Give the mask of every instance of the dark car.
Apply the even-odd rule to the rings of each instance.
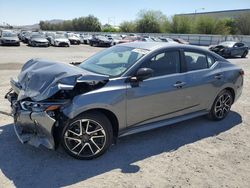
[[[69,39],[67,40],[69,40],[71,45],[80,45],[81,43],[80,37],[78,37],[78,35],[74,33],[65,33],[65,37]]]
[[[11,80],[12,91],[8,92],[6,96],[11,104],[15,130],[18,137],[22,143],[26,143],[36,146],[43,145],[50,149],[55,149],[61,143],[66,152],[77,159],[91,159],[102,155],[111,145],[119,137],[168,125],[207,114],[210,119],[218,121],[223,119],[229,114],[231,106],[240,96],[242,92],[244,71],[220,56],[207,50],[187,45],[159,42],[134,42],[114,46],[102,51],[89,58],[77,66],[40,59],[33,59],[24,64],[18,77],[18,81]]]
[[[248,49],[249,49],[247,45],[241,42],[227,41],[226,41],[216,45],[208,47],[210,48],[208,49],[226,58],[232,57],[236,57],[238,56],[244,58],[246,57],[248,53]]]
[[[29,43],[28,44],[33,47],[49,47],[49,42],[43,34],[38,33],[35,33],[31,34],[29,41]]]
[[[181,38],[173,38],[173,42],[174,41],[181,44],[188,44],[190,43]]]
[[[20,41],[16,33],[10,32],[3,32],[0,38],[0,43],[1,45],[16,46],[20,46]]]
[[[97,46],[110,47],[112,42],[113,41],[110,41],[107,37],[99,35],[93,35],[91,39],[89,39],[89,44],[92,46]]]

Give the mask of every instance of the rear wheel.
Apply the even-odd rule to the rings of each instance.
[[[244,52],[241,57],[241,58],[245,58],[247,56],[248,52],[248,50],[244,51]]]
[[[231,108],[231,106],[233,102],[233,97],[231,92],[227,90],[222,90],[216,98],[211,109],[209,114],[209,118],[213,120],[221,120],[225,118],[229,112]]]
[[[112,127],[110,122],[108,118],[103,114],[99,112],[95,112],[93,113],[86,113],[79,116],[70,121],[68,125],[64,127],[62,133],[61,142],[63,147],[67,153],[75,158],[80,159],[92,159],[98,157],[104,153],[108,149],[112,143],[113,135]]]

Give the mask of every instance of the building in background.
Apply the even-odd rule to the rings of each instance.
[[[250,13],[250,9],[240,9],[236,10],[229,10],[221,11],[205,12],[197,12],[195,11],[194,13],[180,14],[175,14],[178,16],[186,16],[190,17],[197,16],[209,16],[215,18],[236,18],[240,15],[246,13]]]

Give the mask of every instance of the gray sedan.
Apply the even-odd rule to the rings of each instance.
[[[172,124],[199,116],[206,115],[212,120],[218,121],[224,119],[229,113],[231,106],[240,96],[242,91],[244,71],[215,53],[193,46],[156,42],[134,42],[115,46],[100,52],[78,65],[70,65],[39,59],[33,59],[27,62],[23,67],[17,81],[11,80],[11,90],[5,95],[11,104],[16,134],[21,142],[37,146],[43,145],[50,149],[55,149],[60,143],[68,154],[78,159],[91,159],[102,155],[110,146],[119,137]]]
[[[0,38],[0,45],[16,46],[20,46],[20,42],[16,33],[10,32],[3,32],[2,36]]]
[[[245,44],[241,42],[227,41],[226,41],[214,46],[210,46],[209,49],[210,50],[226,58],[233,57],[240,57],[245,58],[247,56],[248,52],[248,46]]]

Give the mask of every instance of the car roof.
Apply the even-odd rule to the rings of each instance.
[[[143,49],[151,51],[157,50],[158,49],[167,48],[171,49],[172,48],[178,48],[194,50],[207,51],[205,52],[209,51],[202,48],[190,45],[186,45],[177,43],[165,42],[129,42],[131,43],[127,43],[119,44],[119,46],[123,46],[135,48]]]

